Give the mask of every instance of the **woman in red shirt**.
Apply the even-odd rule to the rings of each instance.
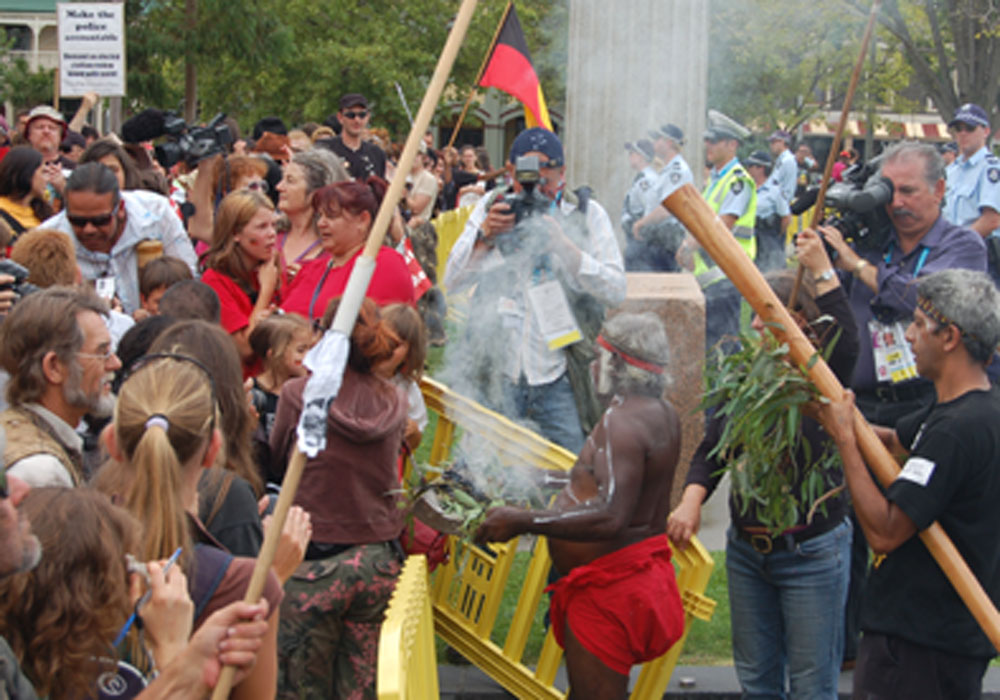
[[[313,195],[313,206],[318,215],[316,226],[320,235],[320,243],[329,258],[306,263],[290,284],[281,306],[284,311],[298,313],[312,320],[322,317],[331,299],[341,296],[356,261],[361,253],[387,187],[387,182],[372,175],[366,182],[350,181],[336,183],[317,190]],[[375,270],[366,295],[379,305],[398,303],[416,304],[411,274],[402,256],[392,248],[382,247],[377,254]]]
[[[270,313],[278,285],[277,236],[274,226],[274,212],[270,200],[260,192],[251,190],[240,190],[231,193],[223,199],[215,215],[212,245],[204,259],[205,270],[201,279],[217,292],[221,306],[221,325],[234,339],[242,360],[246,362],[254,357],[248,341],[249,335],[258,321]]]

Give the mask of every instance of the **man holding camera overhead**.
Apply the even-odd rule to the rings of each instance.
[[[477,287],[470,310],[470,327],[462,344],[471,363],[456,381],[473,381],[476,398],[499,409],[511,418],[531,420],[542,435],[576,453],[583,446],[584,436],[578,407],[587,402],[579,395],[589,380],[576,353],[590,350],[587,338],[603,322],[603,308],[623,302],[626,288],[623,260],[606,210],[589,196],[589,189],[570,191],[565,187],[565,164],[562,144],[556,134],[536,126],[519,133],[512,146],[509,160],[518,170],[513,190],[489,195],[478,202],[449,256],[444,282],[451,293],[475,283]]]

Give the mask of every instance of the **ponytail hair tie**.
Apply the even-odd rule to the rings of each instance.
[[[169,429],[169,422],[167,418],[161,414],[155,414],[146,420],[145,427],[147,430],[153,427],[159,427],[166,433]]]

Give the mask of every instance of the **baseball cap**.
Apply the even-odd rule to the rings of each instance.
[[[342,96],[339,101],[339,106],[341,110],[348,109],[356,106],[360,106],[366,109],[369,107],[367,99],[361,93],[349,93]]]
[[[792,138],[790,133],[781,129],[777,129],[771,133],[768,138],[768,142],[776,140],[781,140],[790,145]]]
[[[564,163],[564,155],[562,143],[556,134],[541,127],[533,127],[524,130],[514,139],[509,156],[509,162],[515,163],[517,158],[522,156],[526,153],[533,151],[540,152],[549,158],[548,167],[561,167]]]
[[[983,108],[973,103],[966,103],[957,110],[953,118],[948,124],[949,128],[960,122],[975,126],[982,126],[989,129],[990,125],[987,114]]]
[[[752,152],[746,160],[746,165],[756,165],[766,167],[772,167],[772,162],[769,154],[762,150],[757,150]]]
[[[647,139],[640,139],[635,142],[627,142],[624,147],[627,151],[639,153],[641,155],[647,160],[652,160],[655,154],[655,150],[651,141]]]

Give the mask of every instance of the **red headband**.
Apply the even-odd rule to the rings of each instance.
[[[601,334],[596,339],[596,343],[608,351],[621,357],[626,363],[655,374],[663,374],[663,367],[658,365],[641,360],[626,353],[611,344]]]

